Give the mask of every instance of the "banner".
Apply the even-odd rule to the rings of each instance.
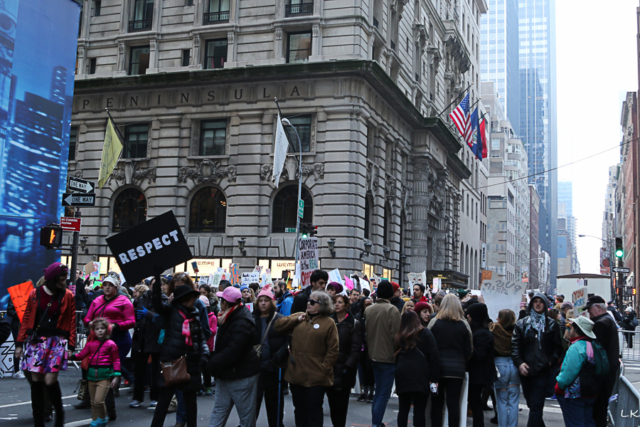
[[[105,131],[105,137],[103,145],[98,181],[98,186],[101,190],[107,182],[120,157],[123,147],[121,142],[110,118],[109,117]]]
[[[274,160],[272,181],[277,189],[278,187],[280,178],[288,151],[289,143],[288,139],[283,127],[280,114],[278,114],[277,120],[275,144],[274,151]]]
[[[156,274],[156,269],[166,270],[193,258],[190,249],[173,212],[169,211],[161,215],[132,228],[105,239],[122,272],[127,278],[130,283],[138,283],[145,278]]]
[[[30,293],[34,288],[33,284],[30,280],[26,282],[22,283],[8,288],[8,291],[19,319],[21,323],[27,306],[28,298]]]
[[[299,243],[300,265],[301,276],[300,279],[300,287],[303,288],[310,285],[310,277],[313,272],[319,268],[318,253],[317,238],[315,237],[304,239],[300,239]]]
[[[232,285],[239,284],[240,282],[240,277],[239,273],[238,264],[230,264],[229,267],[229,279],[228,279]]]
[[[572,293],[572,301],[574,306],[573,311],[574,309],[574,316],[576,317],[582,314],[587,303],[588,289],[586,286],[577,290]]]
[[[505,309],[513,310],[517,318],[519,312],[522,295],[526,290],[527,284],[519,282],[495,280],[497,281],[486,281],[482,283],[481,290],[485,303],[487,306],[490,318],[494,321],[496,321],[500,310]]]

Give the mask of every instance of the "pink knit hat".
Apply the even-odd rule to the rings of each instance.
[[[265,288],[263,288],[259,294],[257,296],[256,300],[260,298],[261,296],[265,296],[271,299],[271,300],[275,300],[275,297],[273,293],[269,289]]]

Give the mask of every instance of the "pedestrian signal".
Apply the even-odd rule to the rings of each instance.
[[[40,245],[41,245],[48,249],[56,249],[61,247],[62,243],[62,239],[63,229],[59,225],[55,224],[50,224],[42,228],[41,227],[40,238]]]

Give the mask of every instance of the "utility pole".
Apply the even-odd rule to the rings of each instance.
[[[78,253],[79,237],[79,231],[73,231],[72,255],[72,262],[70,274],[71,281],[71,285],[75,285],[77,277],[76,278],[77,264]],[[74,218],[81,218],[80,208],[74,208]]]

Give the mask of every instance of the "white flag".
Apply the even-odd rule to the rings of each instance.
[[[277,189],[278,187],[280,178],[286,157],[288,149],[289,143],[281,121],[280,115],[278,113],[276,136],[274,154],[273,176],[272,179]]]

